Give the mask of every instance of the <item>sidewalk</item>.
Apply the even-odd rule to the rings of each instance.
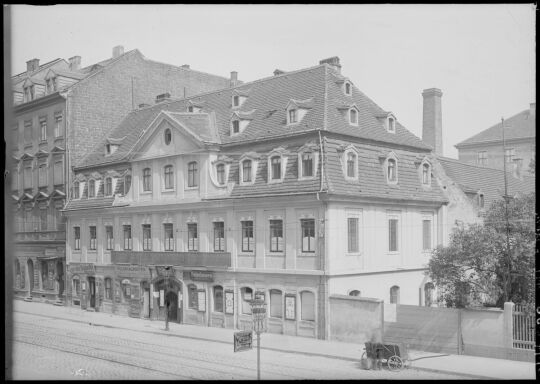
[[[13,310],[19,312],[34,313],[74,321],[86,323],[93,326],[104,326],[144,332],[160,333],[168,336],[207,340],[229,344],[233,347],[233,335],[236,330],[173,323],[169,324],[170,331],[164,331],[164,322],[139,319],[114,315],[98,312],[89,312],[73,307],[60,307],[41,303],[17,300],[13,301]],[[535,363],[460,355],[443,355],[434,353],[410,350],[409,355],[410,368],[431,371],[462,375],[470,379],[508,379],[535,380]],[[344,360],[359,361],[362,354],[363,345],[275,334],[266,333],[261,336],[261,349],[266,349],[291,353],[297,353],[307,355],[316,355]]]

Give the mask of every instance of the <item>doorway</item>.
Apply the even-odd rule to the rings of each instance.
[[[58,287],[58,294],[59,296],[63,295],[64,287],[64,272],[63,263],[60,259],[56,264],[56,271]]]
[[[34,270],[33,261],[30,259],[28,259],[27,264],[28,273],[29,289],[29,294],[30,298],[32,296],[32,292],[34,288]]]
[[[178,295],[173,291],[169,291],[166,295],[165,300],[166,304],[168,301],[169,305],[169,321],[174,322],[178,322]]]
[[[151,317],[150,308],[150,299],[151,301],[150,292],[150,288],[148,282],[142,282],[141,285],[141,291],[143,292],[142,297],[143,301],[142,310],[142,317],[147,319]]]
[[[91,308],[95,308],[95,295],[96,297],[95,290],[95,278],[93,277],[88,277],[89,288],[90,306]]]

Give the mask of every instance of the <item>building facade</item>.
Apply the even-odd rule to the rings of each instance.
[[[379,298],[392,303],[430,305],[432,287],[424,274],[430,250],[442,241],[447,200],[432,174],[434,160],[429,147],[399,124],[393,114],[377,106],[342,75],[338,57],[321,61],[318,66],[292,72],[275,71],[275,76],[176,101],[167,101],[133,111],[77,165],[64,214],[67,218],[67,303],[86,309],[164,320],[166,304],[170,305],[172,321],[209,326],[246,329],[251,323],[249,300],[262,294],[268,304],[268,328],[270,332],[329,339],[329,296],[334,293]]]
[[[159,94],[181,96],[230,86],[230,79],[190,70],[188,66],[177,67],[148,60],[137,50],[124,53],[122,46],[116,46],[111,58],[87,67],[81,67],[81,56],[75,56],[66,61],[61,58],[39,66],[39,59],[27,61],[27,72],[12,76],[13,106],[13,124],[11,128],[12,141],[8,149],[12,166],[10,170],[13,207],[9,208],[13,213],[15,229],[14,250],[15,296],[61,303],[64,296],[65,268],[65,224],[60,212],[66,201],[66,185],[71,184],[71,167],[100,140],[125,114],[134,109],[135,103],[149,103]]]

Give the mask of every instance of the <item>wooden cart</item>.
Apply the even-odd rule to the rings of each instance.
[[[368,358],[376,360],[380,360],[387,365],[390,370],[398,370],[403,369],[405,363],[408,359],[408,354],[406,348],[400,344],[391,344],[377,343],[365,342],[365,351],[361,358]]]

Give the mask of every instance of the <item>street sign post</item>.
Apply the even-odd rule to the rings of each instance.
[[[257,335],[257,377],[260,381],[260,334],[266,331],[266,303],[264,300],[264,295],[262,295],[255,293],[255,299],[251,301],[252,316],[253,324],[253,329]]]
[[[241,331],[239,332],[235,332],[234,335],[234,352],[237,352],[252,349],[252,331]]]

